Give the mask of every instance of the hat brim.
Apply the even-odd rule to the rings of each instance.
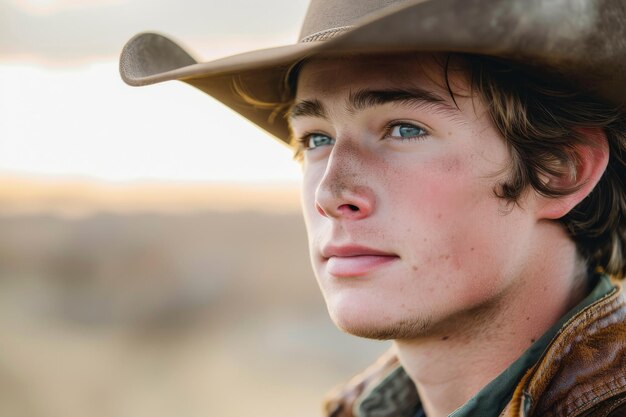
[[[146,85],[171,80],[181,80],[194,86],[212,96],[285,143],[289,142],[288,122],[282,117],[275,117],[273,108],[255,105],[242,98],[241,91],[261,102],[272,103],[283,101],[282,90],[288,70],[296,63],[311,56],[330,53],[383,53],[409,51],[470,53],[506,58],[555,74],[613,104],[624,107],[626,102],[626,15],[624,1],[573,2],[569,0],[527,0],[523,2],[484,0],[414,0],[384,9],[355,24],[351,30],[328,41],[307,42],[244,53],[200,64],[173,41],[161,35],[150,33],[138,34],[125,45],[120,58],[120,73],[126,83],[136,86]]]
[[[272,109],[255,106],[242,98],[235,85],[245,90],[250,96],[267,103],[275,103],[281,100],[279,86],[284,84],[284,79],[291,65],[311,54],[320,46],[321,42],[298,44],[250,52],[202,63],[197,62],[175,42],[161,35],[154,33],[144,33],[136,36],[127,43],[122,52],[120,63],[120,73],[126,83],[133,86],[143,86],[171,80],[180,80],[192,85],[215,98],[285,143],[289,143],[289,131],[286,121],[280,117],[274,118]]]

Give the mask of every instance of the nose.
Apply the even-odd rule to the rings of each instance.
[[[347,220],[358,220],[370,216],[374,211],[376,203],[375,193],[368,183],[374,173],[367,163],[367,158],[363,150],[359,150],[357,146],[337,141],[329,156],[324,174],[316,190],[315,199],[315,208],[324,217]]]

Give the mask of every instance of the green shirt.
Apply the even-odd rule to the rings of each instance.
[[[498,417],[512,397],[515,388],[523,376],[540,358],[552,340],[568,320],[585,308],[609,293],[614,288],[608,276],[601,274],[589,295],[565,315],[553,326],[526,350],[517,360],[461,407],[453,412],[449,417]],[[415,387],[403,368],[399,367],[393,371],[356,404],[358,411],[358,416],[365,417],[372,415],[379,415],[381,408],[390,410],[389,416],[406,417],[424,416]]]

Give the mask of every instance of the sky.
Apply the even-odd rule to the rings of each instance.
[[[123,44],[139,31],[156,31],[170,35],[203,61],[240,52],[295,42],[308,0],[225,0],[0,0],[0,172],[32,176],[90,178],[107,181],[159,180],[261,183],[298,182],[301,168],[292,159],[290,150],[205,94],[185,84],[176,81],[140,88],[127,87],[119,77],[117,59]]]

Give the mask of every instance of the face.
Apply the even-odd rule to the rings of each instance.
[[[469,97],[463,76],[451,72],[449,80],[455,92],[456,106],[447,90],[442,70],[432,57],[395,55],[314,60],[304,65],[299,75],[296,98],[290,117],[293,135],[303,145],[303,207],[313,267],[332,319],[340,328],[360,336],[387,339],[406,339],[418,337],[461,322],[459,318],[494,302],[522,279],[524,266],[530,261],[529,243],[532,239],[534,220],[530,212],[519,207],[507,206],[493,191],[505,178],[510,159],[506,145],[489,120],[480,101]]]

